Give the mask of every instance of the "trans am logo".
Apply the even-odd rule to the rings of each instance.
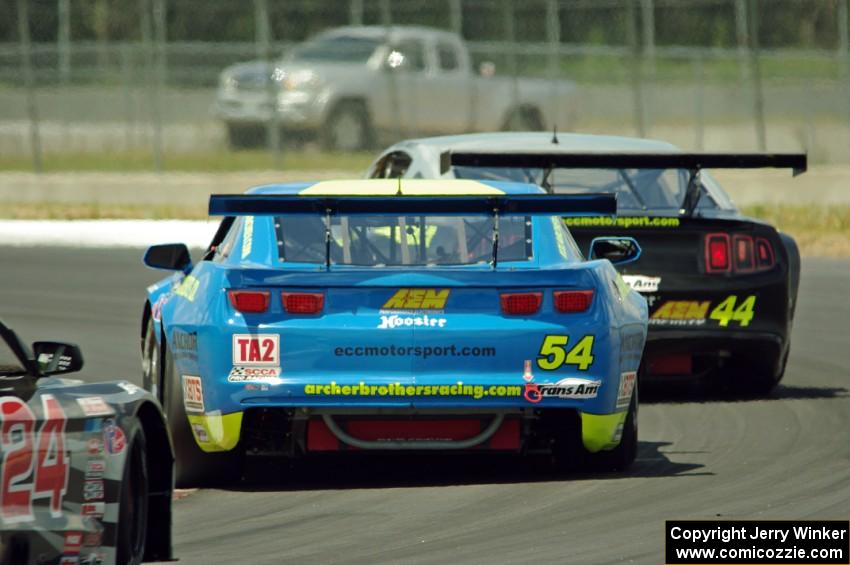
[[[601,384],[601,380],[594,380],[569,377],[561,380],[553,384],[536,384],[532,382],[525,383],[524,397],[527,401],[536,404],[546,398],[573,399],[591,399],[597,396]]]

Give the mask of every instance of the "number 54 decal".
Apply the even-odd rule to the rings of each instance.
[[[539,351],[537,359],[538,368],[549,371],[557,369],[565,365],[571,365],[583,372],[595,361],[592,352],[594,340],[594,335],[586,335],[569,348],[570,339],[567,335],[546,335]]]
[[[738,305],[738,297],[735,295],[730,295],[715,307],[710,313],[709,318],[718,321],[720,327],[727,327],[731,321],[738,322],[742,328],[748,326],[754,315],[754,310],[756,302],[756,295],[751,295],[743,299]]]

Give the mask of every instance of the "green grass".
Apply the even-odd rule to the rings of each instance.
[[[199,152],[167,153],[164,162],[164,171],[169,172],[225,172],[270,170],[275,168],[270,152],[262,150],[233,151],[222,149]],[[149,151],[131,151],[101,152],[79,152],[45,153],[44,158],[44,172],[151,172],[153,168],[153,154]],[[330,153],[315,151],[299,151],[283,154],[280,168],[288,170],[309,170],[313,171],[332,170],[361,171],[366,169],[374,157],[374,153]],[[0,171],[32,171],[32,161],[28,155],[0,155]]]
[[[831,257],[850,258],[850,205],[811,205],[807,206],[776,204],[744,206],[742,212],[748,215],[768,221],[780,230],[793,236],[797,240],[802,256],[815,257]]]

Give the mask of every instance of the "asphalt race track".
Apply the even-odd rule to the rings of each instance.
[[[664,519],[703,518],[803,519],[814,518],[849,519],[850,507],[850,262],[805,260],[790,366],[782,384],[768,400],[749,400],[718,396],[706,399],[689,390],[642,390],[639,460],[627,475],[558,477],[510,459],[451,457],[412,460],[335,458],[319,460],[292,470],[279,465],[253,465],[251,481],[226,490],[196,491],[175,502],[175,553],[182,564],[403,562],[408,563],[554,563],[662,563]],[[0,280],[0,316],[26,339],[62,339],[79,343],[87,360],[84,378],[96,380],[124,377],[139,384],[139,318],[145,286],[160,276],[141,267],[139,251],[0,248],[3,276]]]

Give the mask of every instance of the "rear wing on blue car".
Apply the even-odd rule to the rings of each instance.
[[[326,269],[330,268],[331,216],[368,215],[401,216],[414,215],[455,216],[488,215],[494,217],[491,265],[495,268],[498,261],[499,216],[515,216],[543,215],[558,216],[586,216],[615,215],[617,207],[616,194],[558,195],[536,194],[509,194],[478,196],[469,195],[447,196],[326,196],[264,195],[210,195],[209,214],[227,216],[254,215],[317,215],[325,217]]]
[[[617,210],[615,194],[552,195],[542,194],[513,194],[478,196],[469,195],[447,196],[335,196],[269,195],[214,195],[209,200],[209,214],[213,216],[264,215],[320,215],[324,216],[353,215],[429,215],[452,216],[479,215],[508,215],[512,216],[547,215],[567,217],[586,216],[615,215]]]

